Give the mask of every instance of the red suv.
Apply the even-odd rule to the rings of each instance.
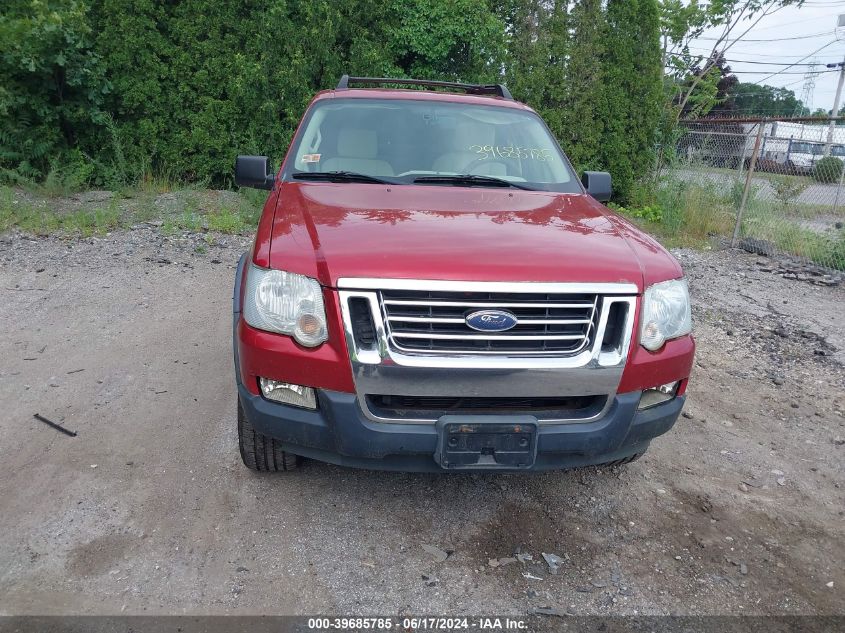
[[[240,452],[247,467],[257,470],[291,470],[302,456],[348,466],[400,470],[530,470],[629,462],[643,454],[652,439],[670,429],[680,413],[694,355],[688,287],[678,262],[653,239],[601,204],[611,196],[610,174],[585,171],[581,181],[541,118],[501,86],[344,76],[335,90],[320,92],[309,105],[278,173],[271,172],[267,157],[239,156],[236,165],[236,183],[270,190],[251,253],[243,255],[237,270],[234,295],[234,340]]]

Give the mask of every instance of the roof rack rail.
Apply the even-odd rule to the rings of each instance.
[[[423,86],[429,88],[449,88],[463,90],[468,94],[481,95],[494,95],[513,101],[513,97],[508,89],[503,84],[472,84],[453,82],[398,78],[350,77],[349,75],[343,75],[337,85],[336,89],[346,89],[355,84],[391,84]]]

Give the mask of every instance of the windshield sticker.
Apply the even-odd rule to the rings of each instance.
[[[320,162],[321,154],[306,154],[302,156],[301,161],[303,163],[316,163]]]
[[[494,158],[502,158],[523,160],[527,159],[545,162],[553,159],[554,155],[551,149],[531,148],[526,147],[506,146],[479,145],[470,145],[468,149],[480,155],[480,159]]]

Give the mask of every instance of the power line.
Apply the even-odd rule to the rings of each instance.
[[[808,71],[789,71],[785,70],[769,74],[768,77],[772,77],[778,75],[800,75],[805,76]],[[753,70],[739,70],[731,69],[730,74],[764,74],[769,72],[769,70],[761,70],[757,71]],[[839,72],[838,69],[827,69],[813,72],[814,75],[819,75],[829,73]],[[663,67],[681,72],[690,72],[690,69],[678,69],[671,65],[667,65]],[[793,63],[785,68],[789,68],[795,65]],[[762,79],[757,81],[764,81]]]
[[[797,61],[796,64],[805,60],[809,58],[833,44],[838,40],[835,39],[828,42],[828,43]],[[782,71],[777,72],[773,73],[762,79],[761,79],[753,83],[761,83],[766,80],[774,76],[781,74],[793,74],[791,73],[786,73]],[[792,66],[788,66],[783,70],[785,70]],[[751,74],[756,74],[754,73],[748,73]]]
[[[779,72],[773,73],[762,79],[750,83],[759,83],[771,77],[783,75],[799,75],[804,76],[807,74],[803,71],[789,71],[785,72]],[[735,74],[744,74],[748,75],[753,74],[762,74],[769,71],[744,71],[731,71]],[[837,70],[827,70],[823,71],[818,71],[817,75],[827,73],[839,72]]]
[[[794,54],[779,54],[775,55],[760,53],[753,51],[743,51],[735,50],[735,54],[742,55],[752,55],[756,57],[769,58],[775,58],[794,57]],[[686,46],[687,49],[705,52],[709,53],[713,52],[713,47]],[[680,56],[680,52],[671,54],[676,56]]]
[[[817,66],[820,64],[808,63],[802,63],[796,62],[792,63],[788,62],[771,62],[747,60],[725,59],[726,62],[731,63],[751,64],[760,65],[764,65],[787,66],[791,67],[794,66]]]
[[[777,38],[756,39],[742,38],[722,40],[726,43],[737,42],[763,42],[786,41],[809,39],[833,34],[830,30],[826,31],[807,35],[789,37]],[[701,36],[693,39],[697,40],[716,41],[721,41],[721,38]]]
[[[787,28],[791,27],[796,24],[836,17],[837,14],[827,14],[829,15],[816,16],[807,18],[800,20],[794,20],[787,23],[775,24],[766,27],[762,27],[754,30],[759,31],[770,30],[776,28]]]
[[[728,59],[724,57],[724,62],[732,64],[749,64],[760,65],[783,66],[793,67],[794,66],[806,66],[810,67],[819,65],[819,63],[814,64],[812,63],[803,63],[786,61],[782,62],[770,62],[751,60]]]
[[[736,51],[736,54],[744,56],[751,55],[757,58],[762,58],[780,60],[788,63],[793,59],[794,59],[797,53],[782,55],[767,55],[749,51]],[[841,56],[832,53],[829,55],[821,56],[813,59],[819,59],[819,63],[825,63],[829,61],[841,61]]]
[[[786,87],[790,86],[795,85],[802,82],[804,80],[802,79],[803,80],[798,80],[785,84],[781,87]]]
[[[756,97],[761,97],[766,96],[766,93],[756,92],[730,92],[730,91],[725,94],[729,97],[739,97],[743,96]],[[795,93],[794,90],[789,90],[787,87],[767,86],[775,90],[784,90],[791,94],[791,97],[797,100],[800,100]],[[786,99],[782,99],[775,96],[774,101],[784,101],[789,98],[790,95],[786,95]]]
[[[786,75],[799,75],[803,76],[807,74],[805,71],[780,71],[770,74],[765,78],[749,83],[759,83],[773,76]],[[753,74],[764,74],[770,71],[766,70],[755,71],[737,70],[732,70],[731,74],[744,74],[748,75]],[[832,70],[823,70],[813,74],[821,74],[839,72],[838,70],[834,69]],[[674,68],[670,66],[666,66],[666,68]]]
[[[781,86],[773,86],[769,85],[765,86],[760,86],[761,88],[766,87],[777,89],[785,89],[792,86],[802,83],[804,80],[804,78],[792,81]],[[761,94],[758,92],[744,92],[740,93],[730,93],[733,95],[743,94],[746,95],[754,95]],[[739,85],[749,85],[744,82],[739,82],[738,86]],[[758,85],[753,83],[750,85]]]

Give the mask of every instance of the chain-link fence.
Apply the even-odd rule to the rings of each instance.
[[[660,177],[662,196],[671,198],[684,216],[678,223],[699,224],[709,232],[723,235],[734,245],[763,255],[785,255],[817,274],[840,276],[845,269],[845,188],[843,184],[845,153],[845,120],[820,121],[726,120],[687,122],[673,152],[665,152]]]

